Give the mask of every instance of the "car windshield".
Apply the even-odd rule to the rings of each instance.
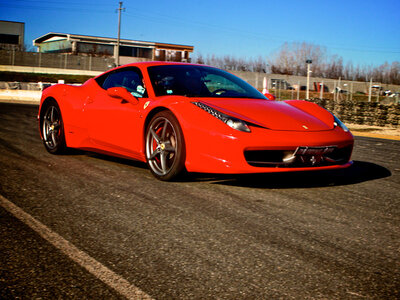
[[[190,97],[204,97],[227,98],[241,98],[266,99],[265,96],[243,80],[225,71],[210,67],[194,65],[162,65],[149,67],[148,71],[152,85],[154,89],[156,96],[175,95]]]

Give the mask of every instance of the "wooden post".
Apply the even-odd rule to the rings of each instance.
[[[336,101],[336,81],[334,81],[333,97],[333,100]]]
[[[324,87],[324,82],[323,80],[321,84],[320,82],[320,98],[322,101],[323,97]]]
[[[353,93],[353,82],[351,82],[350,87],[350,101],[352,101]]]

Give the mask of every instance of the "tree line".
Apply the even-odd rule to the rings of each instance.
[[[192,61],[196,63],[211,65],[223,69],[237,71],[246,71],[290,75],[307,76],[307,67],[306,60],[312,60],[311,69],[313,77],[319,77],[333,79],[339,79],[357,81],[368,81],[372,79],[373,81],[387,84],[396,84],[400,85],[400,62],[395,61],[390,64],[387,62],[379,66],[354,65],[352,62],[343,63],[343,58],[337,55],[328,55],[326,48],[313,44],[292,42],[294,43],[284,43],[269,59],[265,59],[261,56],[257,58],[239,58],[228,55],[221,56],[196,54],[198,55]]]

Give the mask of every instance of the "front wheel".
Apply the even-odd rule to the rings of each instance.
[[[60,154],[66,151],[66,146],[64,130],[63,122],[60,109],[56,101],[50,100],[45,108],[41,118],[41,127],[43,142],[45,147],[47,151],[53,154]]]
[[[151,120],[146,131],[146,157],[147,163],[153,175],[158,179],[165,181],[169,181],[175,179],[184,172],[185,166],[185,144],[181,128],[177,119],[170,111],[163,111],[156,114]]]

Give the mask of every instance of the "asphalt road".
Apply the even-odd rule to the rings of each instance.
[[[166,183],[155,180],[144,164],[90,153],[77,152],[70,155],[54,156],[46,152],[39,138],[36,118],[37,106],[0,104],[0,194],[60,237],[145,294],[157,299],[400,299],[400,141],[357,137],[352,167],[343,171],[232,177],[193,176],[182,182]],[[118,288],[112,287],[96,271],[91,272],[44,238],[2,205],[0,209],[0,298],[83,299],[123,299]]]

